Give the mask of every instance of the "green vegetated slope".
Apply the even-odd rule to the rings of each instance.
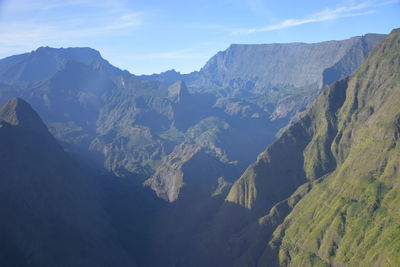
[[[340,264],[347,266],[398,266],[400,262],[400,116],[400,72],[400,30],[395,30],[375,48],[362,66],[347,79],[340,81],[325,89],[312,106],[300,120],[293,125],[250,166],[239,180],[233,186],[226,200],[244,207],[261,219],[245,228],[237,235],[236,244],[248,240],[251,244],[242,249],[235,262],[240,265],[325,266]],[[273,204],[278,202],[267,216],[262,217],[262,213],[267,214]],[[304,185],[289,198],[300,184]],[[248,236],[255,236],[252,242]]]

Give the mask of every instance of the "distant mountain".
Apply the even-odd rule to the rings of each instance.
[[[0,181],[0,212],[3,219],[0,223],[0,265],[5,266],[121,266],[134,265],[133,261],[119,243],[112,227],[108,222],[107,216],[102,207],[97,188],[92,178],[73,161],[51,135],[39,117],[29,104],[19,98],[11,100],[0,108]]]
[[[368,54],[386,35],[380,34],[368,34],[338,41],[329,41],[317,43],[283,43],[248,45],[234,44],[224,51],[219,52],[208,61],[200,71],[182,75],[174,70],[147,76],[141,76],[141,78],[171,83],[177,79],[183,79],[193,91],[207,92],[211,91],[215,94],[224,97],[236,97],[245,98],[272,113],[272,119],[292,117],[296,112],[303,109],[315,98],[322,87],[344,78],[351,74],[363,61]]]
[[[105,60],[101,56],[99,52],[90,48],[62,48],[58,49],[47,47],[41,47],[36,50],[29,53],[8,57],[0,60],[0,80],[7,84],[21,84],[32,83],[48,79],[64,67],[68,62],[72,61],[87,65],[92,65],[97,68],[105,70],[112,73],[115,72],[119,72],[119,70],[111,65]]]
[[[247,45],[234,44],[230,46],[227,50],[220,52],[209,60],[205,66],[200,70],[199,74],[210,83],[220,88],[229,87],[242,87],[242,90],[252,91],[257,90],[265,91],[274,87],[280,88],[285,87],[292,87],[296,88],[312,86],[319,88],[326,84],[327,81],[332,82],[349,75],[353,70],[359,66],[368,53],[385,35],[369,34],[359,37],[355,37],[341,41],[330,41],[310,44],[302,43]],[[342,69],[341,73],[341,77],[334,77],[337,79],[329,79],[323,75],[328,75],[325,70],[334,66],[341,62],[350,55],[352,59],[350,64],[348,61],[347,69]]]

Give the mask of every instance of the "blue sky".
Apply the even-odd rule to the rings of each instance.
[[[248,0],[201,0],[195,1],[185,0],[108,0],[55,0],[51,1],[39,0],[0,0],[0,57],[31,51],[40,46],[65,47],[88,46],[99,50],[103,57],[119,68],[126,69],[135,74],[151,74],[173,69],[185,73],[200,69],[210,57],[219,51],[224,50],[232,43],[244,43],[249,44],[285,42],[314,42],[343,39],[372,32],[377,33],[389,33],[393,28],[400,27],[400,0],[341,0],[335,1],[325,0],[280,0],[276,1]]]

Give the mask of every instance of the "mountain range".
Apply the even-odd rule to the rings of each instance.
[[[396,102],[399,97],[400,31],[395,29],[390,35],[369,34],[344,40],[309,44],[234,45],[212,57],[200,71],[187,74],[172,71],[144,76],[136,76],[113,66],[91,48],[40,48],[32,52],[0,60],[0,126],[2,205],[3,216],[8,219],[2,222],[0,263],[27,266],[280,266],[386,266],[399,264],[398,202],[400,111]]]
[[[99,52],[89,48],[76,48],[58,49],[42,47],[33,52],[10,57],[0,60],[0,99],[3,103],[12,97],[20,97],[29,102],[45,121],[50,131],[68,151],[93,162],[93,165],[101,165],[118,176],[134,176],[141,181],[151,179],[145,183],[158,192],[176,191],[162,196],[169,201],[175,201],[182,183],[178,181],[164,182],[159,172],[168,177],[167,168],[176,173],[194,154],[184,152],[183,147],[195,146],[209,157],[210,161],[223,166],[208,189],[209,194],[217,184],[217,178],[221,177],[228,182],[233,182],[267,145],[273,141],[276,135],[298,111],[304,109],[317,94],[326,79],[334,80],[345,76],[358,66],[383,35],[370,34],[341,41],[334,41],[312,44],[234,45],[210,59],[201,71],[186,75],[174,74],[174,80],[164,79],[166,73],[144,77],[136,76],[115,67],[102,58]],[[173,156],[183,158],[181,166],[172,169],[167,159]],[[312,64],[313,70],[308,69]]]

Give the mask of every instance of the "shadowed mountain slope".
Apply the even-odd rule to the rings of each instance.
[[[62,148],[51,135],[39,117],[29,104],[20,99],[13,99],[0,108],[0,211],[2,219],[0,223],[0,265],[5,266],[88,266],[121,266],[134,265],[133,261],[124,251],[115,237],[114,230],[108,222],[107,216],[100,204],[100,200],[96,186],[89,175],[80,169],[78,165],[69,158]]]

